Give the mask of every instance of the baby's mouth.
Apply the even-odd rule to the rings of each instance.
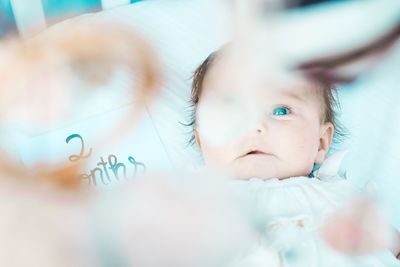
[[[247,155],[262,155],[269,154],[260,150],[253,150],[255,151],[251,151],[246,154]]]
[[[244,154],[238,158],[241,158],[252,155],[257,156],[272,156],[273,154],[260,150],[252,150],[250,151],[245,154]]]

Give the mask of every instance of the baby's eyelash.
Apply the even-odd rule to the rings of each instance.
[[[277,105],[273,107],[272,110],[276,109],[277,108],[285,108],[289,110],[291,112],[294,110],[290,107],[286,105]]]
[[[280,107],[288,109],[291,113],[292,109],[292,108],[288,106],[284,105],[281,105],[276,107]]]
[[[285,105],[278,105],[274,107],[273,107],[270,113],[270,115],[274,117],[275,118],[283,118],[293,114],[292,108]],[[281,111],[284,110],[283,112]]]

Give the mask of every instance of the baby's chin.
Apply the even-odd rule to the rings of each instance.
[[[236,179],[245,180],[249,180],[253,178],[258,178],[262,180],[277,179],[281,180],[293,177],[304,176],[308,176],[308,172],[302,171],[290,170],[286,168],[281,169],[276,166],[271,166],[267,168],[266,166],[254,166],[250,167],[246,166],[239,166],[234,167],[227,170],[229,176]]]
[[[236,179],[241,180],[249,180],[255,178],[261,179],[262,180],[277,179],[281,180],[285,179],[290,178],[290,177],[279,175],[266,174],[257,172],[253,172],[255,173],[231,173],[230,176]]]
[[[277,179],[281,180],[293,177],[304,176],[308,176],[312,169],[312,164],[303,164],[297,165],[293,163],[282,162],[282,161],[275,157],[250,156],[232,161],[228,163],[222,164],[209,164],[216,170],[222,172],[233,178],[243,180],[249,180],[253,178],[258,178],[262,180]]]
[[[226,171],[230,177],[241,180],[249,180],[253,178],[258,178],[264,180],[273,179],[275,178],[280,179],[285,179],[291,177],[287,175],[288,174],[278,172],[272,169],[268,169],[262,168],[264,169],[257,168],[251,169],[243,168],[237,167],[239,168],[233,168],[229,170],[226,170]]]

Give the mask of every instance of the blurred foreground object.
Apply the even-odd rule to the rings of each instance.
[[[58,187],[36,181],[23,181],[18,177],[6,180],[1,176],[0,186],[0,265],[12,267],[37,266],[46,267],[69,267],[74,266],[79,267],[99,266],[94,263],[94,253],[89,222],[87,218],[89,213],[88,204],[89,195],[85,194],[62,190]]]
[[[251,219],[250,212],[246,208],[245,203],[231,188],[227,187],[228,181],[221,180],[221,177],[209,172],[185,173],[174,172],[169,174],[149,174],[139,177],[123,187],[103,194],[97,210],[97,220],[102,230],[99,235],[102,260],[115,267],[118,262],[124,266],[159,267],[209,267],[230,266],[244,255],[251,244],[257,242]]]
[[[107,133],[101,133],[115,138],[126,130],[127,125],[133,125],[140,116],[145,104],[149,104],[158,94],[162,77],[159,63],[150,46],[140,35],[130,28],[120,25],[88,21],[84,23],[69,23],[61,29],[55,27],[31,39],[24,41],[17,39],[7,39],[0,43],[0,80],[2,96],[0,103],[0,128],[15,127],[25,131],[31,131],[47,129],[53,127],[59,122],[73,118],[97,92],[110,82],[115,74],[121,71],[127,73],[130,79],[130,90],[129,95],[136,104],[134,111]],[[73,174],[78,172],[79,166],[73,166],[69,167],[61,166],[57,169],[46,170],[45,164],[38,167],[38,178],[56,176],[48,178],[65,186],[79,186],[79,180]],[[18,176],[30,177],[35,171],[28,173],[17,167],[16,163],[4,152],[2,164],[0,170],[4,176],[14,176],[19,172]]]
[[[348,255],[353,256],[362,255],[379,251],[392,246],[393,237],[396,236],[384,214],[370,198],[365,197],[361,197],[354,200],[330,216],[322,229],[322,235],[325,241],[333,248]]]
[[[369,70],[375,64],[390,53],[390,49],[394,42],[398,41],[400,33],[400,2],[395,0],[345,1],[269,1],[265,0],[255,1],[231,0],[230,3],[233,8],[233,20],[235,24],[235,40],[248,45],[263,63],[288,70],[299,70],[314,79],[336,82],[350,82]],[[275,62],[270,64],[271,59]]]
[[[159,63],[150,46],[138,33],[120,25],[89,22],[85,23],[70,23],[62,31],[52,29],[24,42],[17,38],[3,39],[0,45],[0,84],[2,96],[0,100],[0,134],[10,127],[14,127],[27,131],[35,131],[53,127],[61,121],[72,118],[84,106],[86,102],[107,84],[118,71],[125,71],[131,76],[130,97],[139,103],[150,103],[157,95],[162,76]],[[89,190],[81,188],[78,176],[81,164],[63,165],[50,168],[44,162],[33,169],[25,169],[8,152],[4,147],[0,147],[2,158],[0,166],[0,265],[13,267],[34,266],[50,267],[91,266],[102,266],[96,257],[92,226],[94,222],[90,220],[92,195]],[[116,137],[124,132],[124,124],[134,124],[143,110],[143,105],[137,105],[133,112],[114,128],[103,134]],[[1,145],[5,145],[6,140],[2,140]]]
[[[209,173],[190,173],[154,174],[139,177],[125,185],[106,192],[80,193],[62,190],[52,186],[40,186],[36,183],[23,183],[16,181],[1,183],[0,206],[0,265],[11,267],[38,266],[45,267],[89,267],[102,266],[125,267],[135,266],[148,267],[213,267],[232,266],[243,267],[242,258],[247,253],[250,246],[258,242],[249,213],[244,202],[217,177]]]

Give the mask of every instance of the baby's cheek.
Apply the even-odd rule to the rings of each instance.
[[[201,147],[202,155],[205,165],[214,167],[215,168],[221,168],[227,165],[230,155],[229,149],[219,147],[215,146],[210,146],[206,144]]]
[[[292,137],[293,142],[291,144],[292,148],[291,153],[292,151],[292,158],[295,163],[294,165],[298,168],[302,175],[307,175],[312,172],[315,158],[318,150],[318,142],[316,142],[316,137],[311,134],[307,135],[308,134],[301,134],[301,132],[297,131],[298,134]]]

